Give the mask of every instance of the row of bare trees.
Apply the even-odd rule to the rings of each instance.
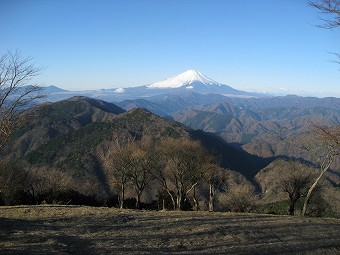
[[[64,203],[71,202],[69,196],[64,195],[71,192],[76,193],[76,191],[71,189],[77,186],[73,178],[66,173],[56,169],[48,169],[44,167],[36,167],[34,168],[27,166],[21,162],[4,161],[0,161],[0,204],[3,205],[29,204],[52,203]],[[73,204],[76,201],[72,201]]]
[[[132,187],[135,194],[136,204],[136,208],[140,208],[141,197],[146,188],[151,185],[158,187],[165,192],[170,200],[174,210],[183,210],[189,202],[188,199],[191,198],[194,210],[199,210],[199,205],[196,193],[198,187],[204,185],[208,187],[208,205],[209,211],[213,211],[218,191],[226,191],[227,182],[226,171],[213,162],[213,158],[209,154],[202,146],[199,142],[188,139],[180,139],[166,138],[156,142],[149,138],[142,138],[141,140],[129,139],[122,139],[122,137],[116,136],[112,140],[113,142],[104,149],[99,152],[100,157],[106,169],[106,172],[113,191],[118,192],[119,204],[120,209],[124,207],[125,194],[127,187]]]
[[[84,178],[73,176],[69,173],[55,167],[47,166],[31,166],[21,161],[16,161],[0,160],[0,205],[45,204],[64,204],[77,205],[100,206],[110,206],[110,201],[102,195],[102,191],[98,182],[95,178]]]

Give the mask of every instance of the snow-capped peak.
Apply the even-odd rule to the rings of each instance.
[[[205,76],[199,72],[195,70],[189,70],[187,71],[182,73],[174,77],[169,78],[165,80],[151,84],[146,87],[151,88],[177,88],[197,82],[201,83],[205,85],[219,85],[219,83]]]

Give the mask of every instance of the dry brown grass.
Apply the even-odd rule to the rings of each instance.
[[[30,206],[0,207],[0,254],[164,254],[324,254],[340,254],[340,219],[303,218],[284,216],[198,212],[166,212],[122,210],[107,208],[101,208],[74,206]]]

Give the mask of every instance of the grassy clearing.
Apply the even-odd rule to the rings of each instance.
[[[28,206],[0,207],[0,254],[146,254],[335,254],[340,254],[340,219],[312,218],[304,218],[284,216],[198,212],[166,212],[121,210],[109,208],[101,208],[77,206]]]

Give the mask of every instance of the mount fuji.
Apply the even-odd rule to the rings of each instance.
[[[148,85],[146,86],[149,88],[178,88],[184,86],[188,89],[193,89],[191,88],[193,87],[189,85],[196,83],[200,83],[207,86],[216,86],[216,85],[220,86],[221,84],[205,76],[199,72],[195,70],[189,70],[187,71],[182,73],[174,77],[169,78],[165,80]]]
[[[157,82],[144,86],[149,90],[159,90],[157,91],[166,90],[170,90],[174,92],[177,91],[191,91],[199,93],[208,94],[212,93],[213,94],[221,94],[227,96],[238,96],[245,97],[254,96],[254,94],[234,89],[231,87],[220,83],[204,75],[196,70],[188,70],[176,76],[166,79],[162,81]]]

